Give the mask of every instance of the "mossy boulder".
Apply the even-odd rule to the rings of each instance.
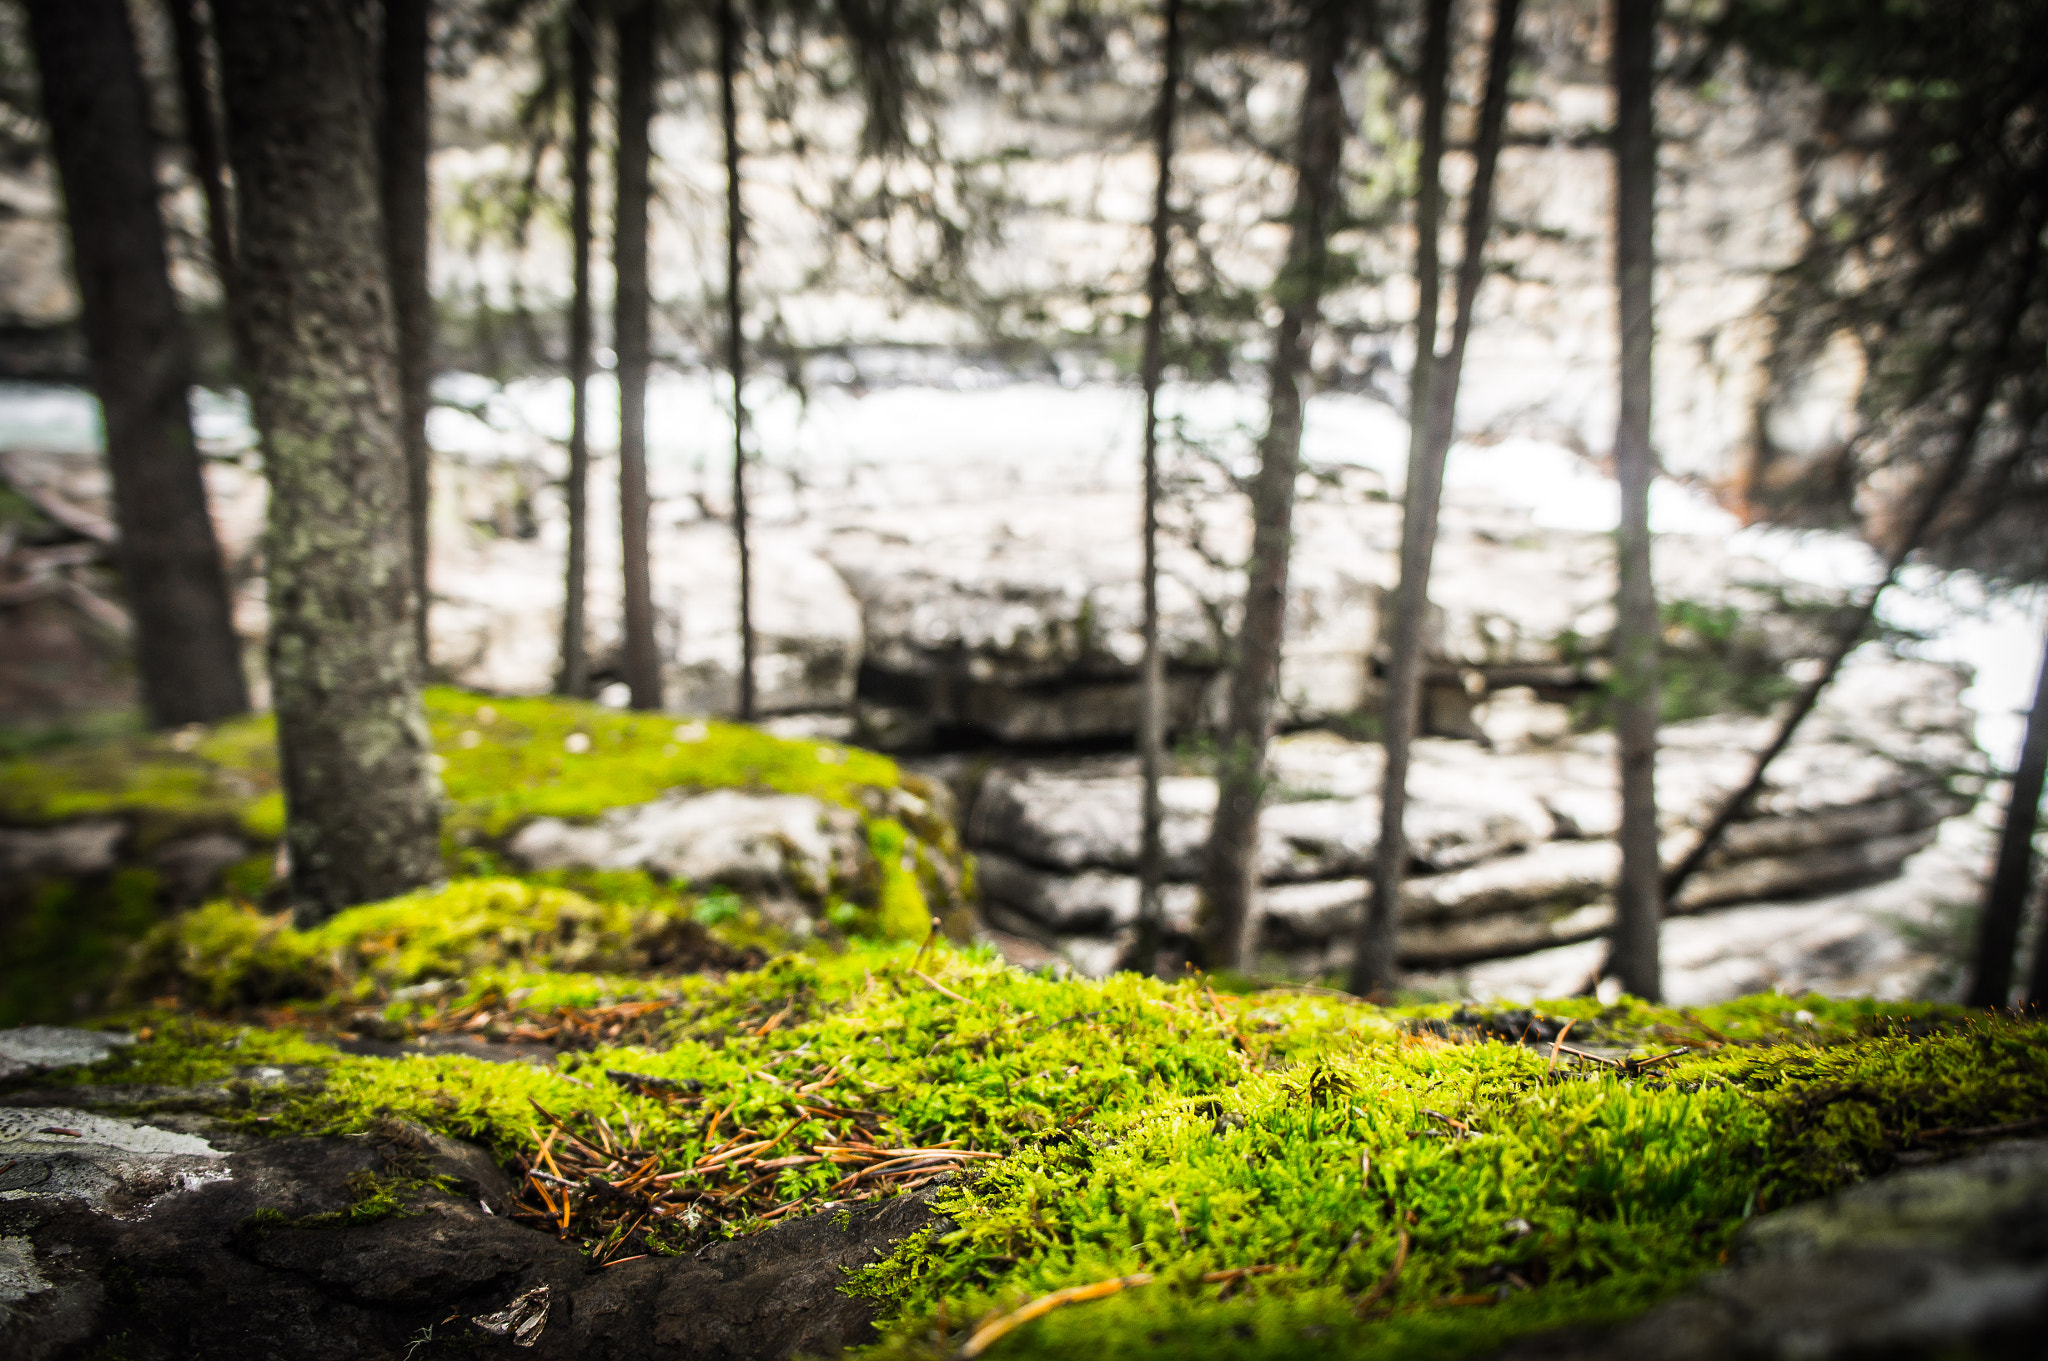
[[[970,874],[942,792],[874,753],[834,743],[782,739],[748,726],[619,711],[557,699],[497,699],[436,687],[425,698],[447,797],[443,853],[451,874],[488,877],[518,874],[545,887],[576,889],[594,910],[623,906],[640,925],[574,931],[602,968],[677,967],[705,952],[658,923],[709,913],[713,925],[770,907],[767,924],[781,930],[923,938],[934,915],[965,934]],[[0,761],[0,861],[10,865],[0,902],[0,1023],[81,1013],[101,998],[127,947],[171,910],[219,895],[246,904],[272,904],[284,816],[272,718],[260,715],[166,734],[118,734],[22,752]],[[508,850],[524,828],[594,825],[613,810],[715,796],[739,806],[800,804],[844,833],[825,873],[812,873],[803,854],[781,855],[770,828],[768,857],[787,869],[786,882],[765,885],[752,872],[681,878],[659,866],[558,862],[542,873]],[[558,953],[548,957],[569,968],[583,964]]]
[[[487,1147],[519,1187],[508,1217],[581,1250],[605,1280],[628,1280],[733,1251],[785,1222],[817,1235],[905,1196],[929,1207],[837,1282],[875,1323],[868,1357],[934,1359],[1031,1301],[1070,1300],[1005,1334],[988,1356],[1463,1357],[1561,1327],[1596,1327],[1640,1313],[1714,1271],[1739,1245],[1743,1223],[1912,1163],[1944,1158],[2048,1121],[2048,1025],[1930,1006],[1758,997],[1697,1011],[1570,1000],[1515,1014],[1375,1006],[1320,991],[1216,992],[1214,980],[1082,979],[1021,972],[984,953],[861,944],[778,958],[760,970],[663,978],[483,968],[444,988],[390,996],[380,1015],[420,1037],[489,1033],[560,1048],[555,1063],[489,1062],[484,1049],[379,1057],[326,1047],[336,1016],[319,1005],[239,1028],[172,1012],[128,1017],[139,1042],[37,1100],[105,1108],[199,1105],[229,1127],[299,1136],[373,1135],[397,1122]],[[357,943],[377,934],[367,915],[345,934]],[[373,967],[343,989],[356,1006]]]

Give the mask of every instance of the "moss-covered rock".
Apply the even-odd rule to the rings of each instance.
[[[493,699],[436,687],[426,703],[448,800],[443,851],[451,873],[490,878],[518,870],[506,847],[521,828],[539,819],[591,820],[614,808],[711,790],[804,796],[857,822],[856,864],[828,881],[793,886],[785,896],[831,932],[922,939],[936,914],[958,934],[965,930],[969,870],[940,792],[877,754],[833,743],[785,740],[746,726],[619,711],[558,699]],[[98,1001],[132,943],[172,909],[217,894],[260,905],[272,894],[284,810],[277,777],[274,720],[260,715],[167,734],[122,733],[19,751],[0,762],[0,835],[46,838],[90,822],[111,849],[101,860],[79,868],[47,856],[0,886],[0,1024],[80,1014]],[[678,883],[662,874],[575,867],[522,877],[546,887],[575,889],[609,925],[579,924],[545,958],[559,967],[680,969],[696,956],[734,960],[691,934],[690,919],[707,915],[739,950],[782,941],[774,932],[739,939],[755,884]],[[270,974],[271,960],[237,981],[200,983],[191,1000],[225,1002],[331,985],[348,975],[315,976],[294,965],[289,985]],[[212,959],[211,936],[222,930],[281,943],[249,913],[219,906],[185,930],[178,948]],[[517,962],[527,954],[482,951],[495,962]]]
[[[1125,974],[1100,982],[1021,972],[986,954],[873,943],[780,958],[753,972],[666,978],[482,968],[442,987],[395,994],[375,1012],[385,1025],[428,1041],[488,1034],[562,1049],[554,1065],[487,1061],[472,1051],[373,1057],[320,1047],[321,1027],[362,1026],[364,986],[424,975],[460,959],[488,931],[561,921],[568,904],[474,885],[473,922],[392,941],[345,984],[351,1011],[306,1010],[297,1029],[234,1028],[174,1015],[136,1018],[146,1038],[81,1077],[104,1103],[126,1086],[160,1103],[172,1082],[220,1084],[219,1113],[253,1128],[341,1135],[397,1118],[489,1147],[522,1183],[517,1215],[603,1259],[690,1251],[776,1223],[919,1190],[946,1216],[846,1282],[881,1318],[878,1358],[949,1355],[979,1321],[1064,1290],[1096,1292],[1008,1334],[990,1356],[1141,1355],[1451,1357],[1556,1326],[1622,1318],[1670,1295],[1719,1262],[1745,1219],[2048,1118],[2048,1024],[1921,1006],[1760,997],[1695,1012],[1584,999],[1514,1015],[1377,1007],[1319,991],[1218,992],[1202,977],[1167,985]],[[219,947],[212,977],[235,977],[363,947],[401,913],[368,908],[319,944],[258,932]],[[288,1063],[318,1067],[318,1085],[261,1079]]]

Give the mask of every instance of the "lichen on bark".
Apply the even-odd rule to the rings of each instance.
[[[381,241],[365,39],[356,7],[334,0],[287,4],[226,0],[217,7],[230,152],[237,180],[244,243],[240,268],[255,359],[252,396],[271,488],[265,548],[270,616],[269,663],[278,727],[294,892],[308,917],[405,891],[439,877],[439,788],[416,680],[406,468],[400,436],[395,333]]]

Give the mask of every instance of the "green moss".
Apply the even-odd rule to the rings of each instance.
[[[541,972],[542,954],[465,973],[456,986],[389,1007],[423,1030],[561,1024],[566,1007],[635,1018],[618,1039],[545,1066],[444,1055],[385,1059],[339,1055],[289,1034],[162,1019],[93,1081],[214,1080],[251,1061],[319,1063],[326,1083],[260,1094],[244,1117],[273,1129],[349,1134],[398,1118],[482,1143],[513,1165],[536,1154],[548,1111],[579,1131],[615,1130],[688,1186],[706,1152],[750,1129],[774,1140],[748,1209],[660,1221],[647,1250],[676,1251],[759,1228],[761,1205],[840,1210],[842,1165],[780,1159],[844,1137],[839,1111],[858,1111],[878,1146],[963,1149],[996,1155],[937,1194],[953,1226],[909,1238],[846,1286],[878,1307],[877,1358],[936,1357],[957,1347],[965,1323],[1065,1287],[1149,1272],[1152,1284],[1048,1315],[1004,1339],[992,1357],[1144,1355],[1434,1357],[1465,1355],[1538,1328],[1618,1317],[1665,1296],[1717,1263],[1744,1218],[1882,1171],[1936,1129],[2011,1125],[2048,1116],[2048,1025],[1939,1007],[1765,996],[1694,1011],[1580,999],[1544,1007],[1580,1040],[1614,1054],[1673,1055],[1646,1070],[1553,1063],[1548,1049],[1493,1042],[1448,1004],[1380,1009],[1333,994],[1214,991],[1208,978],[1076,980],[1016,971],[985,952],[871,943],[780,958],[752,971],[670,978]],[[538,941],[578,914],[566,890],[498,882],[345,915],[283,951],[264,922],[219,925],[223,956],[308,958],[339,968],[345,993],[463,966],[480,938],[517,930]],[[1254,1267],[1268,1273],[1205,1285],[1203,1275]],[[578,1223],[587,1247],[607,1246],[609,1228]]]
[[[830,743],[784,740],[746,726],[612,710],[593,704],[552,698],[490,699],[442,686],[426,691],[426,709],[451,806],[450,832],[497,837],[534,815],[586,819],[614,806],[648,801],[672,789],[739,787],[808,795],[859,809],[870,789],[893,789],[904,782],[896,764],[874,753]],[[256,839],[274,839],[283,826],[272,717],[257,715],[175,734],[130,733],[17,755],[0,763],[0,822],[36,826],[88,816],[119,814],[146,820],[156,833],[237,826]]]
[[[921,940],[929,933],[931,915],[921,883],[918,852],[904,826],[893,818],[877,818],[868,824],[868,843],[881,871],[882,885],[874,916],[873,934],[889,940]]]
[[[24,888],[17,916],[0,935],[0,1027],[80,1010],[80,1000],[99,996],[121,967],[129,944],[159,920],[160,876],[153,870],[135,866],[92,881],[45,880]]]
[[[844,931],[922,939],[933,909],[958,927],[966,898],[965,861],[955,830],[927,801],[932,791],[878,754],[829,743],[784,740],[745,726],[627,712],[559,699],[492,699],[437,687],[424,697],[449,799],[444,848],[451,870],[473,878],[505,878],[502,837],[532,817],[586,818],[678,789],[741,788],[814,796],[861,812],[872,844],[890,846],[873,881],[840,885],[831,920]],[[133,856],[175,836],[210,830],[236,832],[253,847],[273,846],[284,830],[273,720],[265,714],[168,735],[126,730],[95,740],[18,750],[0,761],[0,824],[41,825],[86,817],[119,816],[132,828],[124,849]],[[518,939],[523,928],[501,920],[460,947],[446,934],[407,932],[442,967],[507,963],[596,970],[686,967],[692,949],[730,962],[789,944],[753,907],[715,894],[701,902],[641,871],[573,871],[523,876],[537,888],[568,888],[594,906],[551,944]],[[0,939],[0,1024],[77,1015],[79,998],[99,998],[131,944],[155,922],[162,895],[139,892],[139,869],[105,883],[0,886],[0,899],[20,898]],[[217,907],[154,941],[146,970],[196,1004],[221,1005],[316,992],[376,973],[321,971],[277,952],[302,946],[239,909]],[[228,870],[223,887],[234,900],[259,904],[272,889],[274,855],[258,850]],[[708,935],[674,919],[706,905],[720,918]],[[383,965],[401,975],[427,967],[416,959]],[[395,913],[410,922],[416,897]]]
[[[498,837],[529,817],[591,818],[611,807],[648,801],[672,789],[752,788],[812,796],[860,809],[864,789],[896,787],[902,779],[894,763],[876,754],[835,744],[780,739],[753,728],[713,721],[679,722],[671,716],[645,714],[560,699],[489,699],[446,688],[428,691],[428,713],[437,751],[446,762],[442,778],[452,805],[450,830]]]
[[[727,949],[694,920],[691,900],[628,880],[617,899],[595,900],[569,890],[506,877],[463,881],[342,912],[306,931],[293,928],[287,912],[268,917],[245,904],[216,902],[160,925],[143,943],[125,988],[131,996],[149,997],[168,990],[192,1005],[216,1010],[290,998],[381,998],[398,988],[433,980],[461,978],[488,969],[505,978],[532,971],[598,970],[642,973],[718,962]]]

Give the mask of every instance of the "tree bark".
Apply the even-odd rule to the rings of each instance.
[[[1410,404],[1411,439],[1404,496],[1401,577],[1397,586],[1382,703],[1382,738],[1386,759],[1382,785],[1382,816],[1373,874],[1373,892],[1357,930],[1350,983],[1353,991],[1363,995],[1388,991],[1396,982],[1399,896],[1407,859],[1405,836],[1406,779],[1418,716],[1422,666],[1421,637],[1442,472],[1430,439],[1441,272],[1439,237],[1443,205],[1441,177],[1453,0],[1429,0],[1421,68],[1424,102],[1416,209],[1418,306]]]
[[[558,694],[584,697],[590,689],[586,631],[586,581],[588,546],[587,488],[589,467],[587,390],[592,364],[591,252],[592,244],[591,176],[593,153],[592,115],[595,78],[596,0],[574,0],[568,15],[568,45],[572,128],[568,167],[571,181],[572,295],[570,307],[568,368],[572,386],[569,466],[565,488],[568,535]]]
[[[1966,996],[1968,1006],[2001,1007],[2009,1003],[2017,938],[2033,881],[2034,843],[2045,777],[2048,773],[2048,639],[2044,639],[2044,656],[2016,770],[2013,775],[1995,871],[1983,905],[1975,965]],[[2038,997],[2038,987],[2029,990]]]
[[[732,388],[733,418],[732,475],[732,521],[738,561],[739,587],[738,612],[741,655],[738,679],[738,718],[751,722],[756,710],[755,668],[756,640],[752,617],[752,568],[748,537],[745,438],[747,416],[743,393],[744,371],[744,337],[742,325],[742,250],[745,228],[741,199],[741,174],[735,88],[741,41],[740,22],[733,0],[720,0],[718,10],[719,70],[726,173],[726,244],[727,248],[726,357]]]
[[[1473,312],[1487,268],[1487,234],[1493,223],[1493,174],[1501,156],[1501,130],[1507,118],[1507,79],[1513,70],[1521,0],[1494,0],[1492,41],[1487,46],[1487,90],[1479,105],[1479,137],[1473,146],[1473,187],[1464,204],[1464,253],[1458,262],[1458,292],[1448,351],[1422,369],[1426,403],[1420,438],[1409,439],[1409,473],[1401,510],[1401,583],[1395,587],[1395,618],[1388,651],[1381,740],[1386,746],[1386,771],[1380,785],[1380,838],[1372,866],[1372,891],[1352,958],[1352,991],[1365,995],[1392,990],[1400,968],[1395,951],[1401,927],[1401,881],[1407,872],[1407,772],[1421,705],[1421,627],[1430,602],[1430,575],[1452,436],[1458,427],[1458,384],[1464,373],[1464,349],[1473,331]],[[1423,127],[1423,199],[1417,203],[1417,220],[1427,213],[1427,227],[1417,245],[1417,272],[1421,272],[1427,313],[1416,318],[1433,347],[1436,341],[1436,215],[1443,210],[1429,135],[1436,135],[1435,158],[1443,158],[1444,76],[1448,71],[1450,15],[1445,7],[1443,51],[1425,51],[1424,64],[1436,63],[1436,127]],[[1432,7],[1432,26],[1441,19]]]
[[[631,0],[617,10],[618,110],[617,191],[614,213],[615,345],[620,396],[620,500],[624,606],[624,670],[633,709],[658,710],[662,704],[662,676],[655,645],[649,545],[649,498],[646,469],[646,392],[649,370],[648,210],[651,124],[655,78],[656,0]]]
[[[172,25],[181,113],[194,176],[199,182],[206,205],[208,240],[237,370],[246,375],[253,361],[237,301],[233,215],[217,111],[210,91],[206,33],[198,14],[196,0],[168,0],[167,8]]]
[[[1141,376],[1144,399],[1142,545],[1143,644],[1139,738],[1142,782],[1139,915],[1136,957],[1140,972],[1157,973],[1162,919],[1161,888],[1164,876],[1163,813],[1160,796],[1165,724],[1164,664],[1160,645],[1157,549],[1160,483],[1157,407],[1163,372],[1163,334],[1168,298],[1168,267],[1171,244],[1170,198],[1175,120],[1182,64],[1181,0],[1164,0],[1161,84],[1152,122],[1157,177],[1150,232],[1152,253],[1147,279],[1148,310],[1145,324]]]
[[[1346,0],[1320,0],[1310,17],[1305,60],[1308,70],[1295,157],[1297,180],[1288,251],[1273,292],[1282,309],[1269,366],[1269,422],[1251,495],[1254,529],[1244,613],[1229,681],[1228,711],[1217,754],[1218,803],[1205,851],[1202,879],[1206,942],[1211,964],[1229,968],[1250,962],[1256,927],[1258,829],[1284,622],[1293,509],[1305,400],[1302,390],[1327,273],[1328,234],[1340,204],[1338,177],[1347,120],[1339,80],[1353,8]]]
[[[1885,591],[1896,581],[1908,558],[1923,542],[1968,474],[1976,444],[1994,403],[2005,359],[2010,355],[2029,304],[2042,252],[2042,213],[2037,205],[2026,214],[2016,238],[2024,243],[1986,353],[1966,394],[1962,416],[1949,450],[1915,490],[1913,515],[1897,530],[1886,556],[1884,571],[1833,640],[1818,672],[1801,688],[1768,744],[1756,755],[1745,783],[1720,804],[1682,860],[1663,876],[1662,900],[1672,903],[1760,791],[1772,762],[1783,752],[1872,623]]]
[[[431,477],[426,425],[429,410],[434,320],[428,281],[430,109],[428,66],[429,0],[384,0],[380,142],[381,185],[388,267],[396,327],[401,406],[399,428],[407,469],[407,523],[411,555],[415,652],[424,675],[431,662],[429,639],[429,524]]]
[[[191,378],[189,337],[169,280],[143,86],[132,27],[123,0],[35,0],[26,7],[42,85],[42,102],[62,189],[94,387],[101,401],[118,536],[116,555],[131,612],[144,706],[150,723],[160,727],[215,720],[247,711],[248,699],[222,558],[208,507],[188,406]]]
[[[1657,0],[1615,0],[1613,66],[1616,95],[1616,265],[1620,339],[1619,414],[1613,457],[1621,501],[1617,556],[1617,618],[1612,649],[1613,709],[1618,742],[1621,866],[1616,886],[1613,958],[1617,976],[1628,992],[1652,1002],[1661,996],[1659,934],[1662,906],[1654,776],[1660,703],[1658,656],[1660,629],[1652,575],[1648,496],[1655,469],[1651,438],[1654,245],[1653,235],[1656,162],[1653,109]]]
[[[241,239],[240,267],[255,358],[252,398],[270,484],[266,553],[271,621],[269,657],[284,787],[293,892],[307,918],[412,889],[439,877],[439,789],[417,685],[410,610],[411,582],[395,336],[385,272],[371,111],[370,51],[361,6],[351,0],[215,0],[230,159],[235,172]]]

